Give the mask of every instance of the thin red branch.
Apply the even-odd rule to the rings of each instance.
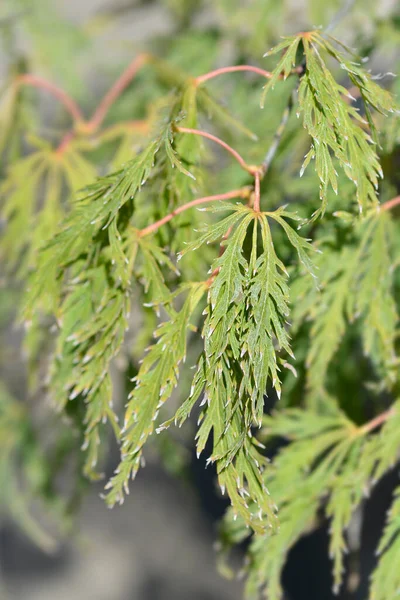
[[[66,150],[70,144],[70,143],[75,137],[75,132],[73,131],[68,131],[64,136],[55,151],[57,156],[61,156]]]
[[[38,76],[27,74],[23,74],[18,76],[16,81],[18,85],[27,85],[48,91],[62,103],[75,121],[79,122],[83,121],[83,116],[79,107],[76,103],[66,92],[50,82]]]
[[[200,84],[211,79],[223,74],[228,73],[242,71],[253,72],[258,74],[266,78],[272,78],[272,73],[258,67],[249,65],[237,65],[235,66],[231,66],[219,68],[197,77],[195,80],[196,84]]]
[[[136,57],[117,80],[100,102],[88,124],[91,130],[95,130],[99,128],[112,105],[132,81],[138,71],[148,60],[148,55],[143,53]]]
[[[146,227],[139,232],[140,237],[145,236],[155,231],[171,220],[177,215],[193,207],[210,202],[221,200],[227,200],[237,198],[247,198],[250,192],[249,187],[234,190],[221,194],[199,198],[191,201],[178,207],[173,211],[159,220]]]
[[[182,127],[175,127],[176,131],[183,133],[191,134],[200,136],[211,140],[218,144],[226,150],[235,158],[242,168],[253,175],[254,175],[254,168],[248,165],[247,164],[240,154],[225,142],[219,138],[207,132],[200,130]]]
[[[381,210],[390,210],[395,207],[399,205],[400,205],[400,195],[386,202],[381,205]]]
[[[395,410],[392,406],[391,408],[385,411],[373,419],[362,426],[358,428],[358,432],[362,435],[366,434],[379,427],[380,426],[395,414]]]
[[[197,85],[204,83],[204,82],[223,74],[234,72],[242,71],[253,72],[262,76],[268,79],[272,77],[272,73],[261,68],[255,66],[249,65],[235,65],[233,66],[223,67],[209,72],[194,79]],[[297,67],[292,70],[292,74],[301,74],[303,70],[302,67]],[[282,78],[282,75],[279,77]]]

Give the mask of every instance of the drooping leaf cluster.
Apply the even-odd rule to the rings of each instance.
[[[391,95],[379,86],[362,67],[357,57],[351,56],[352,61],[338,51],[333,44],[334,40],[324,37],[317,31],[286,39],[266,54],[268,57],[284,50],[284,54],[278,63],[273,75],[264,88],[263,103],[265,96],[282,75],[285,79],[295,67],[299,49],[304,57],[304,72],[298,88],[298,113],[302,115],[303,124],[311,139],[311,147],[307,153],[300,173],[302,174],[311,161],[315,159],[315,168],[320,181],[321,208],[317,211],[316,216],[324,212],[327,205],[327,191],[330,186],[337,195],[338,189],[336,165],[343,169],[345,174],[356,185],[356,197],[360,211],[365,211],[378,205],[378,181],[383,175],[375,148],[376,141],[375,128],[371,115],[371,110],[386,114],[393,111],[393,101]],[[359,109],[351,104],[354,99],[348,90],[335,80],[326,64],[329,57],[333,57],[348,76],[351,83],[358,91],[362,99],[366,119],[360,115]]]
[[[378,214],[374,213],[361,222],[353,225],[348,241],[337,247],[331,238],[322,239],[318,246],[321,252],[316,261],[319,277],[319,290],[308,285],[306,280],[298,280],[293,288],[293,298],[295,305],[293,313],[293,324],[295,328],[306,321],[310,323],[309,342],[306,361],[308,372],[308,386],[309,400],[312,404],[319,401],[326,386],[327,372],[348,329],[354,324],[359,326],[363,353],[373,362],[383,384],[390,389],[396,384],[398,360],[396,348],[399,321],[395,292],[395,272],[396,252],[395,241],[396,229],[388,212],[383,211]]]
[[[304,532],[312,530],[321,518],[321,507],[330,523],[330,552],[333,562],[333,587],[338,592],[344,576],[344,557],[347,552],[346,530],[356,508],[369,493],[373,485],[386,471],[394,466],[399,450],[399,441],[396,432],[399,420],[397,401],[391,409],[391,416],[377,435],[372,435],[368,427],[358,426],[339,409],[332,404],[330,411],[323,415],[310,410],[289,409],[264,418],[260,439],[268,445],[275,438],[283,438],[291,443],[280,451],[265,476],[265,481],[277,503],[281,531],[275,536],[254,536],[248,551],[246,593],[249,598],[258,598],[265,591],[270,599],[281,598],[283,591],[281,587],[280,577],[288,552]],[[396,578],[388,574],[387,557],[383,554],[371,587],[371,598],[390,598],[390,590],[395,590]],[[231,543],[237,543],[248,536],[248,531],[242,522],[233,521],[230,510],[223,525],[221,549],[225,554]],[[391,542],[398,535],[397,504],[395,500],[379,552],[389,551]],[[380,587],[384,573],[389,579]]]

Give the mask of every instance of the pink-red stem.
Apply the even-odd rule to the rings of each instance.
[[[70,143],[74,138],[75,136],[75,132],[73,131],[68,131],[64,136],[55,151],[57,156],[61,156],[65,151],[68,147]]]
[[[148,55],[144,54],[141,54],[135,58],[128,67],[117,80],[100,102],[88,124],[91,130],[95,130],[99,128],[112,105],[132,81],[138,71],[148,60]]]
[[[366,434],[380,426],[395,414],[395,410],[392,406],[391,408],[385,411],[373,419],[362,426],[358,429],[359,433],[363,435]]]
[[[400,205],[400,196],[397,196],[392,199],[386,202],[381,205],[381,210],[390,210],[395,207],[399,205]]]
[[[178,207],[173,211],[159,220],[153,223],[140,231],[139,235],[142,237],[147,235],[157,230],[162,226],[171,220],[177,215],[193,207],[215,201],[222,200],[227,200],[237,198],[247,198],[249,194],[249,188],[242,188],[221,194],[199,198],[191,201]]]
[[[208,139],[215,142],[229,152],[233,156],[243,169],[252,174],[254,174],[254,170],[246,163],[240,154],[225,142],[219,138],[207,132],[200,130],[182,127],[176,127],[176,131],[183,133],[191,134],[200,136]]]
[[[59,100],[65,107],[75,122],[83,122],[83,116],[79,107],[76,103],[66,92],[50,82],[38,76],[27,74],[18,75],[17,84],[24,85],[28,85],[46,90]]]
[[[272,78],[272,73],[263,69],[254,66],[248,65],[238,65],[232,66],[224,67],[211,71],[203,75],[197,77],[195,80],[197,84],[201,84],[211,79],[223,74],[234,72],[242,71],[253,72],[258,74],[266,78]]]

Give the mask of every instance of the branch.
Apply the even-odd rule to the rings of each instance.
[[[248,198],[250,193],[250,188],[246,187],[225,193],[196,199],[178,207],[173,211],[159,220],[139,231],[139,236],[143,237],[159,229],[163,225],[170,221],[177,215],[193,207],[203,204],[219,200],[227,200],[237,198]]]
[[[68,131],[64,136],[55,151],[56,155],[59,157],[64,153],[70,144],[71,142],[75,137],[75,132],[73,131]]]
[[[237,151],[235,150],[225,142],[219,138],[209,133],[200,130],[182,127],[175,127],[175,131],[182,133],[186,133],[200,136],[211,140],[218,144],[226,150],[235,158],[242,168],[254,176],[254,167],[248,165]]]
[[[282,116],[281,121],[276,131],[271,145],[262,163],[262,177],[266,174],[274,158],[277,151],[287,124],[294,104],[293,97],[293,93],[291,93],[287,104],[285,108]]]
[[[392,407],[379,415],[373,419],[362,426],[358,428],[358,432],[360,435],[364,435],[379,427],[396,413],[395,409],[392,405]]]
[[[140,68],[149,60],[149,56],[144,53],[136,57],[118,79],[103,98],[99,104],[88,124],[90,130],[95,130],[99,128],[112,105],[116,100],[128,86],[131,82]]]
[[[196,85],[199,85],[211,79],[223,74],[234,72],[242,71],[253,72],[258,74],[268,79],[272,77],[272,73],[261,68],[250,65],[234,65],[236,66],[231,66],[219,68],[215,70],[209,72],[201,76],[198,76],[195,80]],[[292,70],[292,73],[300,73],[300,67],[297,67]]]
[[[76,103],[66,92],[50,82],[38,76],[27,74],[22,74],[17,77],[16,81],[17,85],[26,85],[46,90],[59,100],[64,106],[76,122],[83,122],[84,119],[81,111],[79,107]]]
[[[248,65],[239,65],[233,66],[223,67],[209,72],[196,78],[195,79],[196,85],[199,85],[205,82],[222,74],[241,71],[253,72],[258,74],[266,78],[272,78],[272,73],[263,69],[254,66]]]
[[[400,205],[400,196],[397,196],[392,199],[388,201],[387,201],[380,206],[381,210],[390,210],[395,207],[399,205]]]
[[[347,15],[352,9],[354,5],[356,0],[345,0],[342,6],[334,16],[330,22],[325,29],[325,33],[329,33],[333,31],[336,27]]]

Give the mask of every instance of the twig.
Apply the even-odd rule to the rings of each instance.
[[[63,137],[60,143],[56,149],[55,151],[56,155],[60,157],[66,150],[70,144],[70,143],[75,137],[75,132],[73,131],[68,131]]]
[[[226,150],[235,158],[242,168],[254,176],[254,168],[246,163],[239,153],[230,146],[225,142],[219,138],[207,132],[200,130],[182,127],[175,127],[176,132],[191,134],[200,136],[211,140],[218,144]]]
[[[294,104],[293,99],[293,94],[290,94],[288,102],[285,108],[282,116],[281,121],[276,131],[271,145],[262,163],[262,177],[266,174],[270,166],[279,146],[282,137],[288,122]]]
[[[83,122],[83,116],[79,107],[76,103],[66,92],[50,82],[38,76],[27,74],[22,74],[17,77],[16,81],[17,85],[27,85],[48,91],[50,93],[60,101],[65,107],[75,122]]]
[[[231,66],[219,68],[202,75],[195,78],[195,81],[197,85],[201,84],[211,79],[223,74],[234,72],[242,71],[253,72],[258,74],[266,78],[272,78],[272,73],[261,68],[249,65],[237,65],[235,66]]]
[[[272,77],[272,73],[261,68],[250,65],[235,65],[233,66],[223,67],[209,72],[201,76],[198,76],[195,80],[196,85],[199,85],[211,79],[227,73],[243,71],[248,72],[253,72],[262,76],[268,79]],[[292,70],[292,74],[299,74],[302,70],[302,68],[300,72],[300,67],[297,67]],[[281,74],[280,78],[284,77]]]
[[[386,211],[386,210],[390,210],[395,207],[399,205],[400,205],[400,196],[397,196],[392,199],[388,201],[387,201],[380,206],[380,209]]]
[[[117,80],[100,102],[91,119],[87,124],[90,130],[95,130],[99,128],[111,106],[128,86],[140,68],[149,60],[149,56],[144,53],[137,56]]]
[[[247,198],[250,193],[250,187],[245,187],[221,194],[199,198],[191,201],[178,207],[173,211],[159,220],[139,231],[139,236],[143,237],[155,231],[171,220],[177,215],[193,207],[210,202],[221,200],[227,200],[237,198]]]
[[[355,0],[345,0],[342,6],[334,16],[330,22],[325,29],[325,33],[329,33],[333,31],[336,27],[347,15],[351,11],[355,4]]]
[[[359,428],[357,430],[360,435],[364,435],[379,427],[396,413],[395,409],[392,405],[392,407],[379,415]]]

